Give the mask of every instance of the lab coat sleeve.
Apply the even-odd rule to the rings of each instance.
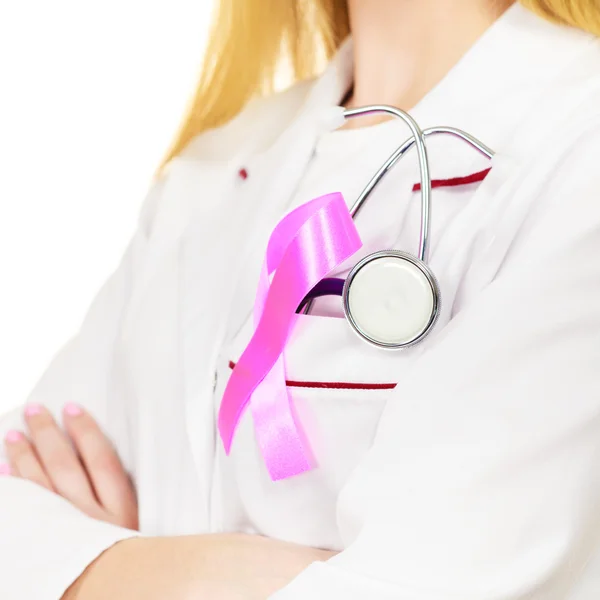
[[[516,238],[496,278],[453,318],[436,339],[415,361],[410,375],[400,383],[386,406],[371,451],[357,467],[338,499],[338,523],[348,549],[327,562],[313,564],[272,599],[277,600],[325,599],[364,600],[562,600],[568,598],[594,552],[600,551],[600,176],[597,165],[600,148],[600,132],[581,140],[580,151],[566,153],[537,188],[536,209],[515,228]]]
[[[118,541],[133,536],[134,532],[88,518],[63,499],[29,482],[10,477],[0,477],[0,598],[26,600],[59,600],[67,588],[98,555]],[[143,259],[148,239],[151,215],[160,195],[162,184],[157,182],[150,191],[144,203],[138,228],[119,266],[102,288],[93,302],[78,333],[56,356],[30,395],[27,401],[43,404],[54,413],[59,423],[61,410],[66,402],[79,402],[96,418],[120,452],[126,444],[123,407],[110,405],[110,384],[114,341],[118,331],[121,317],[132,287],[135,269]],[[12,429],[23,430],[22,407],[0,418],[0,438]],[[0,462],[6,462],[4,445],[0,442]]]

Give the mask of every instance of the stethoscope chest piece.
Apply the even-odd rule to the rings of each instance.
[[[358,335],[368,342],[380,348],[399,349],[408,347],[419,342],[430,332],[438,318],[441,307],[441,297],[438,283],[434,275],[425,262],[408,253],[395,250],[386,250],[369,255],[356,264],[346,280],[343,291],[343,301],[346,318]]]

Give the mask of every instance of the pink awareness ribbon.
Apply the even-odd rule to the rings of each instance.
[[[246,408],[251,406],[256,438],[270,476],[273,481],[285,479],[312,469],[315,461],[294,416],[292,403],[286,384],[284,356],[285,347],[297,318],[296,310],[307,293],[322,279],[356,252],[363,245],[341,193],[333,193],[315,199],[293,210],[280,221],[270,236],[258,286],[253,313],[255,332],[234,368],[225,390],[218,417],[218,428],[227,455],[229,455],[236,430]]]

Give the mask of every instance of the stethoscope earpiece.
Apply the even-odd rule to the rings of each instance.
[[[352,328],[362,339],[380,348],[396,350],[409,347],[420,342],[431,331],[439,317],[441,306],[441,295],[438,283],[433,273],[426,263],[408,253],[396,250],[385,250],[368,255],[355,265],[345,282],[342,296],[345,315]]]

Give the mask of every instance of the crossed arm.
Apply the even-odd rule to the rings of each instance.
[[[207,597],[216,600],[263,600],[285,586],[312,562],[329,558],[334,553],[240,533],[156,538],[134,537],[117,543],[102,554],[67,591],[62,600],[97,600],[108,597],[115,600],[143,597],[149,600],[168,597],[173,600]],[[11,476],[28,480],[64,498],[90,517],[133,530],[138,529],[138,514],[135,490],[115,451],[92,417],[80,407],[70,404],[63,411],[63,430],[44,407],[36,405],[27,407],[25,414],[26,431],[9,431],[5,441]]]

